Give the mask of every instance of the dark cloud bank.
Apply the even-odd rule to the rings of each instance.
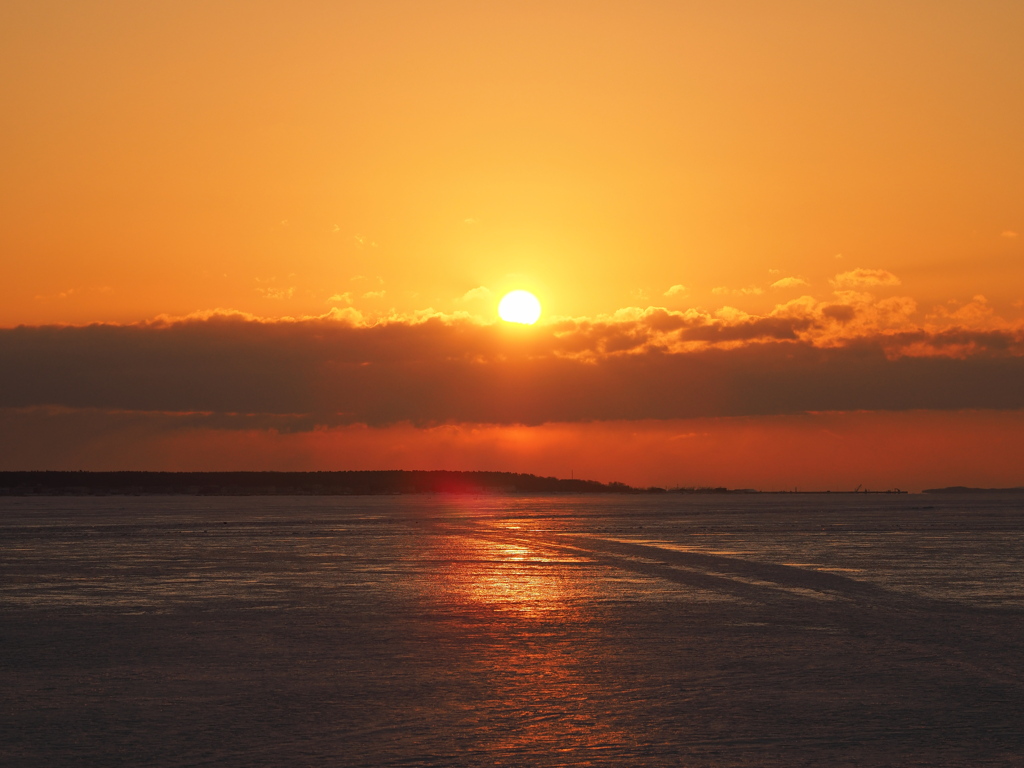
[[[829,410],[1008,409],[1024,408],[1024,342],[1019,331],[967,331],[875,333],[826,344],[800,336],[812,320],[775,318],[729,323],[692,322],[675,313],[654,314],[639,320],[599,323],[571,321],[552,326],[521,328],[436,318],[419,323],[395,322],[369,327],[328,319],[266,323],[230,316],[151,324],[23,327],[0,330],[0,408],[50,407],[107,411],[191,413],[220,427],[310,428],[315,425],[467,422],[533,424],[570,421],[770,415]]]

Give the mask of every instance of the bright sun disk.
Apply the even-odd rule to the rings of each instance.
[[[541,306],[539,300],[530,292],[523,290],[515,290],[505,295],[501,300],[498,306],[498,313],[501,318],[508,322],[532,325],[537,321],[541,313]]]

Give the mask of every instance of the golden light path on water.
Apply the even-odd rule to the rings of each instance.
[[[568,623],[598,631],[599,619],[590,605],[595,597],[592,563],[584,556],[567,554],[530,540],[531,530],[509,522],[440,526],[436,549],[427,555],[441,563],[424,599],[447,610],[456,605],[483,636],[469,663],[475,675],[489,682],[483,709],[502,709],[523,714],[507,727],[489,728],[481,734],[481,749],[495,755],[557,754],[580,749],[597,754],[635,743],[638,737],[593,703],[606,695],[598,673],[609,662],[600,643],[544,642],[543,637],[555,638],[559,627]]]

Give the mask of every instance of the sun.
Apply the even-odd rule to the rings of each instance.
[[[515,290],[505,295],[501,300],[498,306],[498,313],[501,318],[508,322],[530,325],[536,323],[541,313],[541,306],[539,300],[530,292],[523,290]]]

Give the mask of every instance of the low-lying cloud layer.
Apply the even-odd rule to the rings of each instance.
[[[351,307],[316,319],[266,321],[229,313],[128,325],[18,327],[0,330],[0,408],[50,407],[192,414],[225,426],[307,430],[319,425],[470,422],[500,424],[763,415],[824,411],[987,408],[1024,408],[1024,328],[997,319],[982,299],[909,322],[917,307],[905,296],[877,301],[870,295],[844,289],[829,303],[803,297],[758,317],[727,308],[715,312],[628,309],[599,319],[566,319],[530,328],[481,324],[467,317],[431,315],[369,324]]]

